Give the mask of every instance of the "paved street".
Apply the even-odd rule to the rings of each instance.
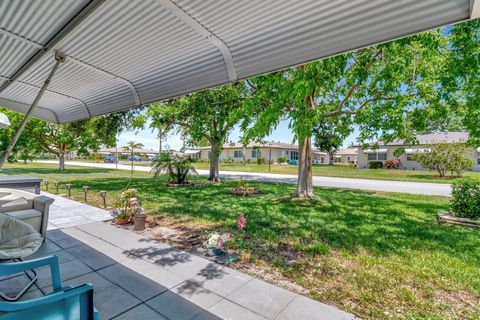
[[[363,190],[393,192],[430,195],[447,196],[451,196],[451,185],[447,184],[394,181],[347,178],[327,177],[313,176],[313,184],[316,186],[354,189]],[[225,171],[220,171],[220,175],[225,178],[233,178],[237,179],[241,178],[251,180],[270,182],[290,183],[295,184],[297,180],[296,175],[260,173]],[[115,169],[115,164],[107,163],[91,163],[75,161],[67,161],[66,164],[70,165],[91,167]],[[136,171],[150,172],[150,167],[144,166],[135,166]],[[123,170],[130,170],[130,166],[118,164],[118,169]],[[40,163],[57,163],[57,161],[47,160],[39,160]],[[198,170],[200,175],[208,175],[208,170]]]

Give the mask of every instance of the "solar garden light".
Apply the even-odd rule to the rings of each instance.
[[[48,187],[49,181],[48,180],[44,180],[45,188],[45,189],[48,193]]]
[[[105,209],[107,207],[106,202],[107,191],[103,190],[99,192],[100,196],[103,200],[103,205]]]
[[[68,192],[68,197],[71,197],[71,190],[72,184],[68,183],[66,184],[66,188]]]
[[[87,202],[87,194],[89,187],[87,186],[83,186],[84,198],[84,202]]]
[[[59,181],[55,181],[54,184],[56,188],[56,193],[59,194],[59,186],[60,182]]]

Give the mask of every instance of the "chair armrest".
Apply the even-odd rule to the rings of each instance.
[[[43,195],[39,195],[41,196],[36,196],[33,200],[34,208],[43,212],[46,209],[54,202],[54,199]]]
[[[0,312],[12,312],[25,310],[53,303],[73,297],[77,296],[88,295],[93,298],[93,285],[89,284],[86,284],[70,289],[59,291],[45,296],[30,300],[26,301],[14,302],[6,302],[0,301]]]
[[[46,234],[48,225],[49,215],[49,207],[54,201],[54,199],[46,196],[40,195],[42,196],[38,196],[33,199],[33,208],[42,212],[42,220],[40,233],[44,239],[45,240],[47,235]]]
[[[58,290],[62,288],[59,260],[57,256],[49,256],[41,258],[19,262],[5,263],[0,263],[0,276],[8,275],[22,272],[48,265],[50,266],[52,280],[52,284],[54,291]]]

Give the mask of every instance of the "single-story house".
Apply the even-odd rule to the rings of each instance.
[[[126,148],[122,147],[114,148],[103,148],[99,150],[98,149],[98,153],[106,155],[113,155],[117,153],[126,156],[130,155],[131,151]],[[159,154],[158,150],[139,148],[135,148],[134,151],[135,154],[139,154],[143,156],[155,156]]]
[[[262,158],[264,162],[279,163],[282,157],[287,161],[299,159],[299,154],[298,145],[278,142],[267,142],[263,143],[251,142],[245,146],[240,143],[228,143],[223,145],[223,149],[220,155],[220,162],[224,162],[243,163],[244,161],[248,163],[257,163],[257,159]],[[210,159],[210,146],[202,147],[187,149],[183,152],[197,159],[207,161]],[[327,163],[327,154],[314,149],[313,152],[312,159],[315,164],[323,163]]]
[[[417,144],[413,145],[403,143],[401,140],[394,141],[386,144],[380,141],[371,145],[378,145],[378,148],[364,148],[364,146],[358,145],[358,168],[368,168],[368,163],[371,161],[379,161],[383,162],[394,159],[399,158],[401,159],[401,168],[407,170],[425,170],[414,158],[415,153],[427,151],[430,145],[442,143],[447,143],[466,142],[468,139],[468,133],[464,132],[445,132],[443,133],[435,133],[420,135],[416,136]],[[472,170],[476,171],[480,171],[480,148],[468,148],[465,157],[473,160],[475,164]],[[403,148],[406,152],[398,158],[393,154],[398,148]]]
[[[335,153],[334,158],[334,162],[345,163],[357,163],[358,153],[358,148],[346,148],[344,149],[340,149]]]

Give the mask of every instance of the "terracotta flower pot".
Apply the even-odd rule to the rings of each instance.
[[[116,218],[115,221],[116,224],[119,225],[124,225],[129,223],[129,218]]]
[[[139,230],[137,231],[144,230],[145,228],[145,224],[147,216],[146,214],[136,214],[134,217],[134,230]]]

